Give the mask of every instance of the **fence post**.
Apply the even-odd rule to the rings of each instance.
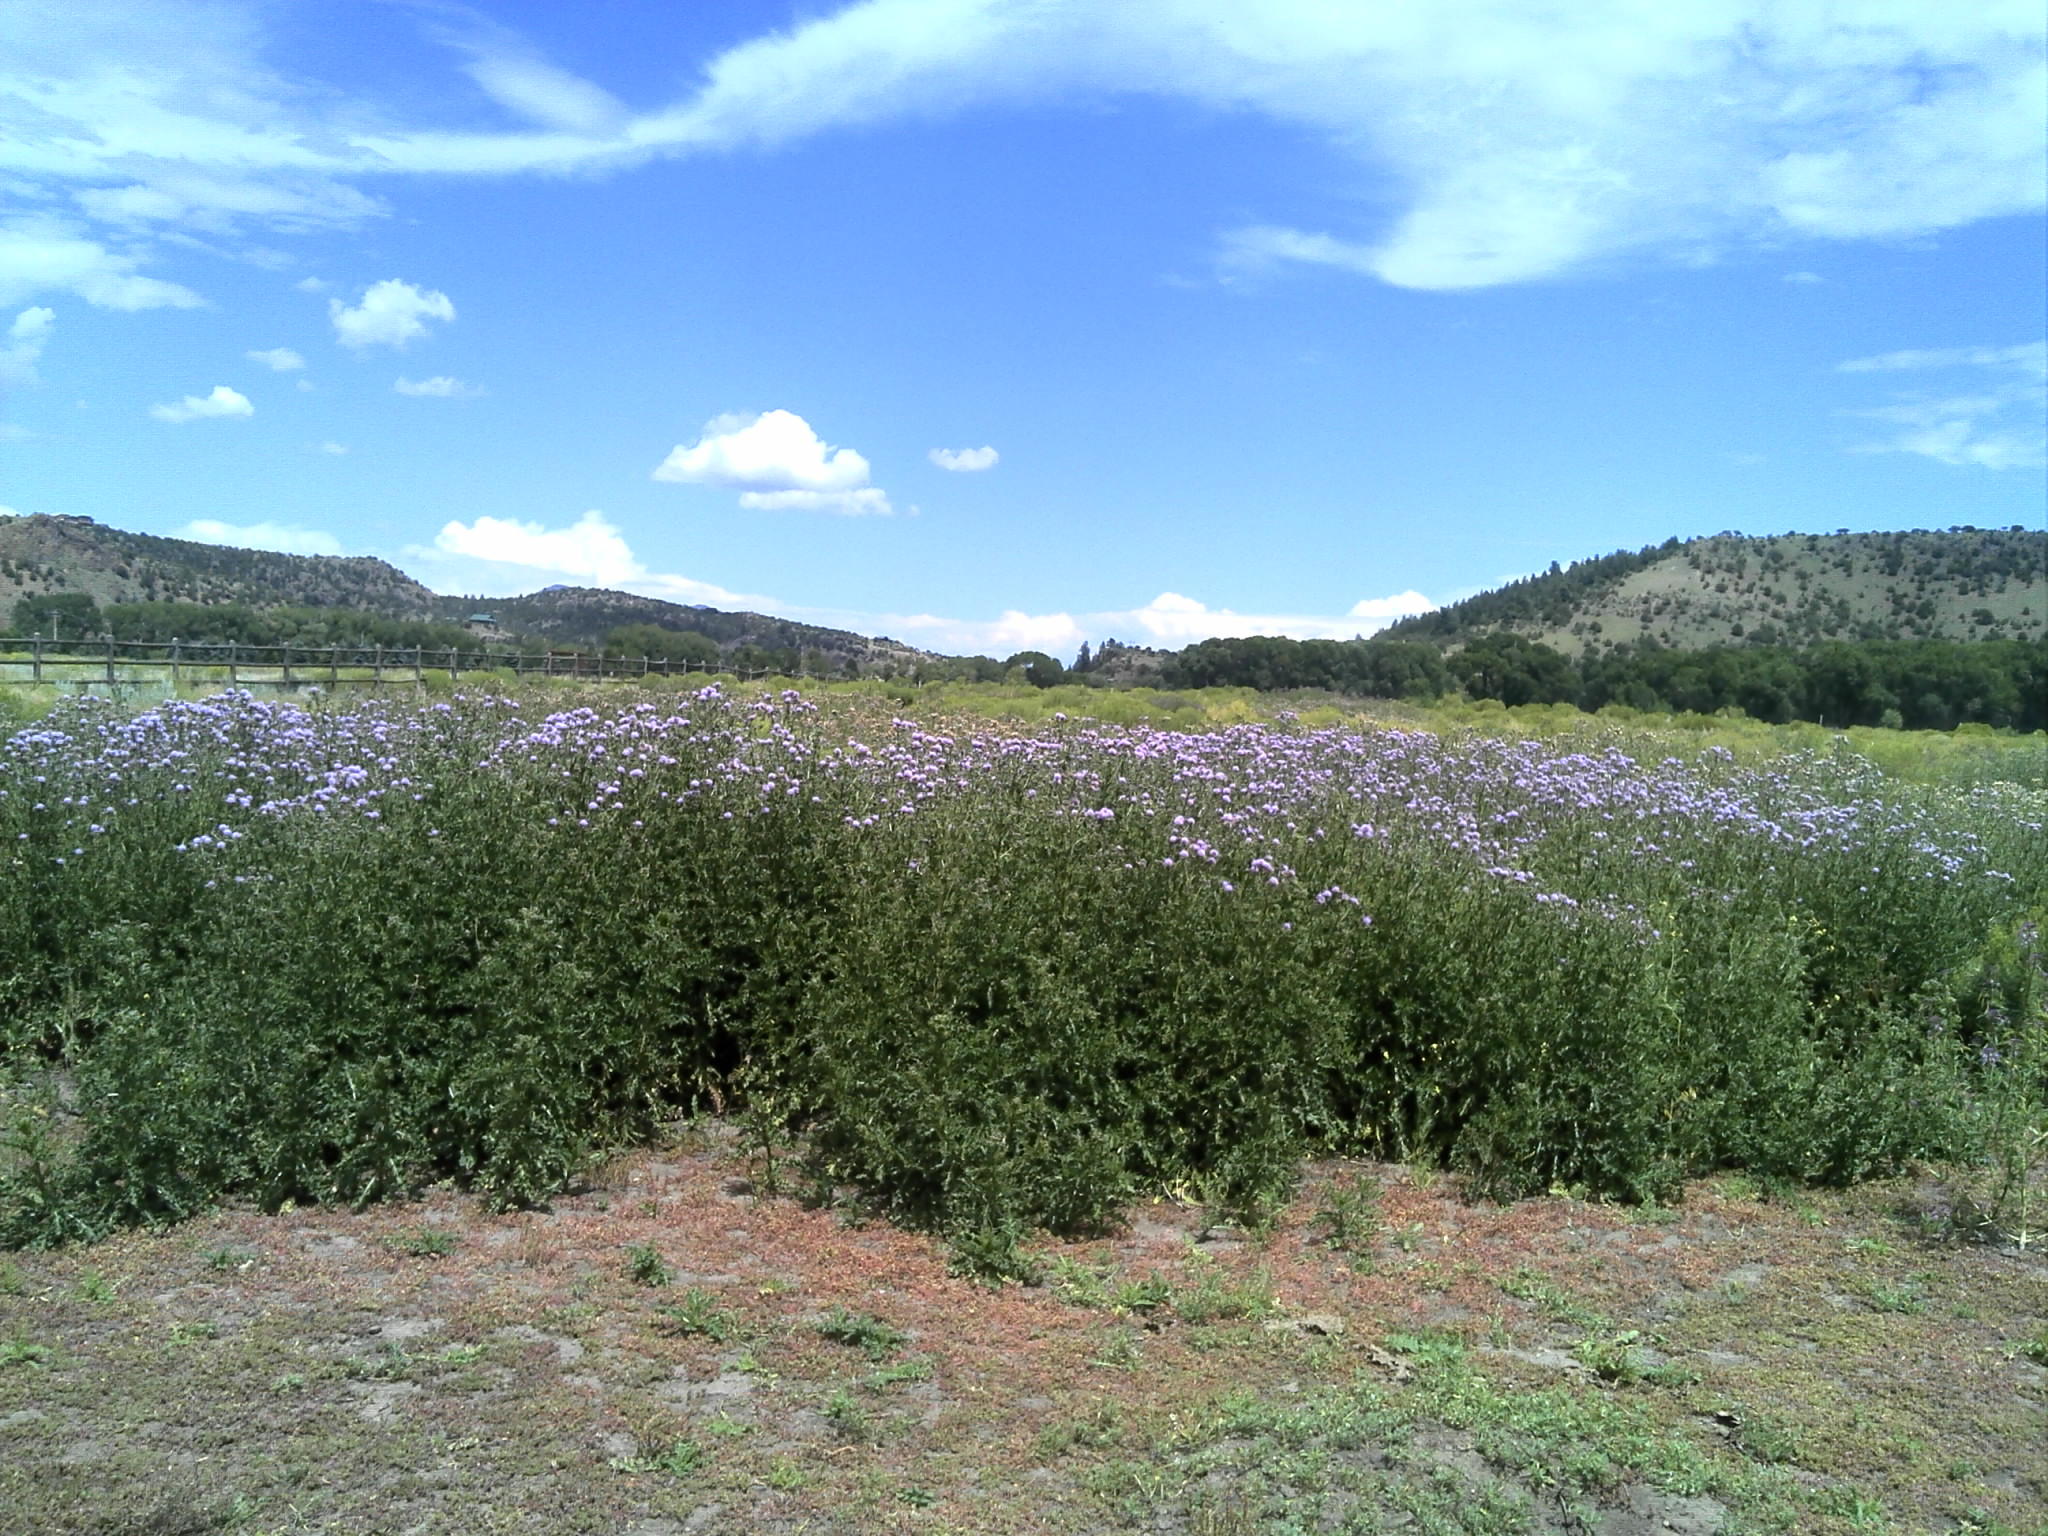
[[[231,640],[228,644],[228,653],[227,664],[228,678],[231,688],[238,686],[237,657],[237,643]]]
[[[374,648],[373,659],[373,690],[381,690],[384,648],[379,644]]]
[[[170,642],[169,651],[171,690],[174,696],[179,689],[181,676],[180,659],[180,640],[174,636]]]
[[[338,656],[340,648],[338,643],[329,646],[330,674],[330,690],[337,688],[339,679]]]
[[[116,680],[115,660],[116,648],[116,642],[110,632],[105,635],[107,649],[106,662],[106,677],[111,693]]]
[[[451,684],[458,678],[458,653],[455,647],[451,646],[448,655],[448,672]]]
[[[40,683],[43,675],[42,660],[43,640],[39,633],[31,636],[32,642],[32,678],[34,682]]]
[[[416,644],[415,649],[415,682],[423,687],[424,681],[423,658],[423,648]]]
[[[280,647],[281,653],[281,684],[283,689],[287,691],[292,687],[291,662],[292,648],[288,642]]]

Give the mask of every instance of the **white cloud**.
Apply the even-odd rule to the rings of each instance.
[[[822,441],[804,418],[780,408],[755,416],[727,413],[708,422],[694,445],[677,445],[653,472],[655,480],[741,488],[740,506],[752,510],[800,510],[845,515],[889,515],[894,511],[884,491],[869,484],[870,463],[852,448],[836,448]]]
[[[868,483],[870,464],[852,448],[834,448],[820,440],[809,424],[799,415],[780,409],[753,416],[726,414],[707,422],[696,445],[675,447],[654,472],[654,478],[665,481],[750,487],[825,490],[849,489]]]
[[[306,366],[303,357],[291,348],[278,347],[264,350],[251,350],[245,353],[245,357],[280,373],[301,370]]]
[[[394,390],[403,395],[419,397],[452,398],[471,398],[483,395],[485,390],[445,375],[419,380],[401,377],[394,382]]]
[[[293,288],[297,291],[313,294],[317,294],[325,292],[329,286],[324,280],[314,276],[309,276],[299,280],[293,284]]]
[[[1904,350],[1846,361],[1837,367],[1841,373],[1866,373],[1977,370],[1963,391],[1897,393],[1890,405],[1849,410],[1847,415],[1885,423],[1891,430],[1880,438],[1852,445],[1856,453],[1908,453],[1953,466],[1999,469],[2038,467],[2048,459],[2048,342],[2034,342],[2011,346]]]
[[[958,449],[932,448],[928,455],[931,462],[945,470],[962,473],[980,472],[994,467],[999,461],[999,453],[991,445],[978,448]]]
[[[1904,350],[1846,361],[1836,366],[1839,372],[1861,373],[1973,366],[1995,368],[2008,367],[2038,377],[2048,377],[2048,343],[2038,341],[2009,347],[1975,347]]]
[[[275,232],[292,234],[353,225],[383,212],[383,204],[352,188],[321,177],[274,175],[267,179],[200,175],[157,169],[147,180],[114,187],[91,187],[74,194],[76,206],[96,221],[139,231],[153,225],[174,225],[212,235],[232,234],[242,223],[253,221]]]
[[[690,576],[648,570],[618,527],[593,509],[565,528],[489,516],[445,523],[431,548],[414,546],[403,552],[409,568],[440,591],[476,592],[499,596],[532,590],[552,580],[611,588],[677,602],[764,613],[876,635],[892,635],[928,649],[1005,656],[1026,648],[1068,655],[1084,641],[1115,639],[1173,649],[1207,638],[1262,635],[1339,639],[1371,634],[1399,617],[1428,611],[1435,605],[1415,591],[1357,601],[1345,615],[1256,614],[1215,607],[1171,591],[1130,609],[1036,614],[1011,608],[990,619],[969,619],[925,613],[906,614],[805,606],[765,595],[736,592]]]
[[[456,318],[453,304],[445,294],[434,290],[423,290],[399,279],[387,279],[368,286],[357,306],[349,307],[339,299],[329,299],[329,311],[339,343],[355,350],[383,344],[401,349],[428,333],[427,320],[451,322]]]
[[[328,440],[319,444],[316,451],[329,456],[345,456],[349,451],[347,446],[336,441]]]
[[[176,530],[174,537],[212,544],[293,554],[339,556],[344,551],[337,538],[328,532],[288,526],[266,521],[249,525],[236,525],[214,519],[200,519],[188,523]]]
[[[0,346],[0,383],[19,385],[33,384],[37,379],[36,366],[54,328],[55,313],[47,307],[36,306],[22,310],[11,323]]]
[[[113,252],[60,220],[40,216],[15,220],[0,228],[0,306],[44,294],[69,291],[96,307],[128,311],[165,307],[199,307],[204,301],[181,285],[136,274],[140,258]]]
[[[471,524],[451,519],[435,538],[434,548],[439,554],[572,576],[586,583],[613,587],[646,574],[617,528],[593,508],[567,529],[549,530],[539,523],[479,515]]]
[[[894,509],[883,491],[872,486],[843,491],[785,490],[743,492],[737,500],[742,509],[768,511],[805,511],[844,516],[890,516]]]
[[[149,413],[154,419],[175,424],[210,418],[242,418],[254,415],[253,406],[247,398],[228,386],[218,385],[205,397],[187,395],[178,404],[150,406]]]
[[[1822,283],[1826,280],[1818,274],[1810,271],[1800,270],[1784,274],[1782,280],[1788,284],[1803,285],[1814,285]]]
[[[2042,205],[2042,64],[2038,14],[2012,0],[1938,13],[1881,0],[1827,10],[1743,0],[1532,8],[1518,0],[1451,0],[1427,7],[1278,0],[1251,15],[1224,0],[1112,7],[1076,3],[1012,6],[969,0],[868,0],[788,31],[737,46],[712,65],[700,95],[645,124],[646,136],[688,145],[776,142],[831,128],[1029,97],[1096,92],[1168,96],[1268,117],[1319,138],[1372,171],[1390,221],[1344,234],[1259,223],[1226,238],[1226,261],[1237,266],[1310,261],[1417,288],[1465,288],[1536,279],[1645,248],[1691,258],[1715,246],[1795,236],[1845,238],[1924,232]]]
[[[80,273],[53,284],[118,307],[197,302],[188,291],[135,273],[165,231],[347,227],[385,212],[352,182],[417,175],[503,175],[631,166],[654,157],[775,146],[826,132],[1043,100],[1059,105],[1145,97],[1260,118],[1334,151],[1330,199],[1278,181],[1224,249],[1234,265],[1312,262],[1415,288],[1459,288],[1531,280],[1641,254],[1692,260],[1735,245],[1923,234],[2043,206],[2044,59],[2037,0],[1985,0],[1940,7],[1897,0],[1786,4],[1781,0],[1601,1],[1562,7],[1503,0],[1336,6],[1325,0],[1167,0],[1108,6],[1086,0],[861,0],[755,36],[702,63],[678,56],[667,68],[701,82],[678,99],[639,113],[473,13],[435,6],[423,22],[491,102],[527,120],[515,127],[466,125],[460,91],[432,127],[409,119],[404,103],[342,100],[329,84],[284,78],[265,64],[264,7],[145,0],[11,0],[0,97],[11,97],[0,171],[138,246],[122,253],[81,235]]]

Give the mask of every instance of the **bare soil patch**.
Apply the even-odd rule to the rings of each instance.
[[[0,1530],[102,1536],[193,1533],[764,1532],[1646,1532],[2048,1530],[2048,1257],[1932,1242],[1919,1218],[1936,1193],[1913,1182],[1767,1200],[1739,1176],[1695,1184],[1675,1210],[1632,1211],[1555,1196],[1500,1207],[1463,1202],[1451,1182],[1384,1165],[1319,1164],[1269,1232],[1213,1227],[1198,1208],[1160,1200],[1095,1242],[1039,1243],[1046,1283],[990,1288],[953,1275],[937,1241],[762,1193],[729,1128],[711,1123],[616,1164],[548,1211],[492,1214],[454,1190],[368,1210],[224,1211],[169,1231],[0,1261]],[[1378,1188],[1375,1220],[1342,1252],[1327,1244],[1333,1190]]]

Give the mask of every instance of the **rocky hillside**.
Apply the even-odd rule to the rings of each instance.
[[[1600,655],[1648,639],[1686,650],[1727,643],[1802,646],[1829,640],[1948,639],[2028,639],[2048,634],[2048,532],[2016,528],[1754,537],[1724,534],[1576,562],[1392,626],[1386,635],[1456,645],[1499,630],[1544,643],[1568,655]]]
[[[119,530],[82,517],[33,515],[0,519],[0,617],[21,597],[67,592],[88,595],[99,605],[152,601],[347,608],[399,619],[431,619],[445,600],[383,560],[364,557],[302,556],[235,548]]]
[[[133,603],[198,604],[211,608],[348,610],[382,619],[462,624],[479,611],[491,615],[505,640],[547,643],[565,648],[601,646],[618,629],[639,626],[706,637],[723,652],[784,653],[792,661],[807,651],[859,671],[913,665],[929,654],[895,641],[745,612],[730,612],[607,590],[556,586],[529,595],[497,599],[439,595],[379,558],[293,555],[235,548],[119,530],[82,517],[35,515],[0,518],[0,623],[20,599],[70,593],[89,598],[100,609]]]

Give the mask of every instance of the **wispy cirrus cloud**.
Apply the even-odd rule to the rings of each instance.
[[[1460,289],[1529,281],[1629,257],[1687,257],[1750,243],[1913,236],[2042,207],[2047,74],[2039,6],[1999,0],[1943,9],[1864,0],[1826,7],[1746,0],[1532,7],[1520,0],[1444,0],[1430,7],[1273,0],[1252,14],[1223,0],[1108,6],[1077,0],[861,0],[742,42],[706,61],[675,59],[701,82],[672,100],[636,110],[485,18],[449,5],[417,13],[423,43],[444,50],[458,79],[439,122],[278,74],[265,65],[264,9],[200,0],[11,0],[1,85],[0,173],[37,187],[73,248],[63,262],[0,259],[0,284],[39,283],[124,307],[197,301],[188,291],[138,273],[162,231],[302,230],[356,225],[388,211],[379,194],[411,176],[543,174],[629,167],[654,157],[773,147],[840,130],[1035,101],[1161,97],[1264,118],[1328,146],[1352,168],[1321,202],[1276,184],[1264,215],[1219,236],[1227,271],[1314,264],[1416,289]],[[1362,178],[1384,215],[1338,214]]]
[[[19,386],[37,382],[37,365],[54,329],[55,313],[47,307],[33,306],[20,311],[8,326],[4,340],[0,340],[0,382]]]
[[[1888,430],[1881,436],[1854,444],[1851,451],[1862,453],[1907,453],[1954,466],[2000,470],[2041,466],[2048,455],[2048,343],[2036,342],[2000,347],[1982,346],[1903,350],[1842,362],[1836,371],[1855,374],[1910,373],[1945,376],[1951,387],[1897,392],[1890,404],[1848,410],[1848,416],[1884,423]]]

